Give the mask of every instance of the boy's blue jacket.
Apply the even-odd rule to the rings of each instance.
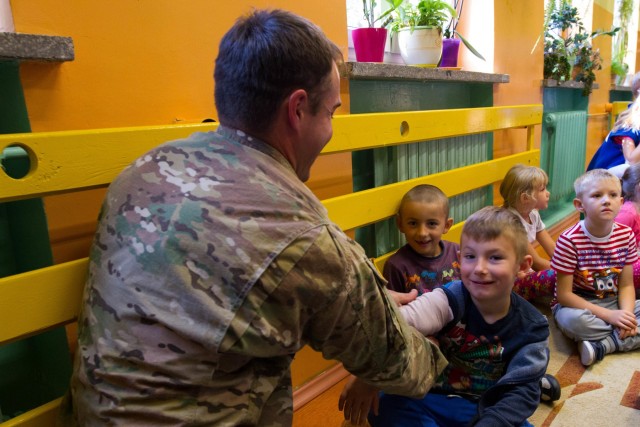
[[[503,345],[517,350],[507,365],[507,370],[494,386],[488,389],[481,397],[478,403],[478,414],[472,426],[519,426],[538,408],[540,396],[540,380],[545,373],[549,359],[548,341],[549,333],[548,320],[536,308],[512,291],[509,326],[506,335],[501,336]],[[460,280],[447,285],[444,289],[455,319],[447,325],[444,329],[457,324],[473,303],[468,292]]]

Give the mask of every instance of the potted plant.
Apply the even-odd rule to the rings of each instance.
[[[461,18],[464,5],[464,0],[453,0],[453,7],[457,13],[451,15],[448,25],[444,29],[443,49],[442,56],[439,67],[458,67],[458,54],[461,41],[465,46],[470,51],[477,57],[485,61],[485,58],[470,44],[471,43],[456,30],[460,19]]]
[[[394,18],[390,25],[393,32],[397,33],[400,53],[406,65],[414,65],[428,67],[435,67],[439,63],[442,52],[442,43],[443,25],[450,17],[456,14],[455,10],[446,0],[421,0],[415,6],[411,4],[405,6],[400,4],[393,13]]]
[[[544,36],[545,43],[544,50],[544,78],[557,80],[559,82],[573,80],[584,83],[583,95],[587,96],[592,92],[593,84],[596,78],[595,71],[602,69],[602,60],[598,50],[594,50],[592,46],[592,40],[601,35],[613,36],[620,28],[615,28],[610,31],[599,30],[588,33],[584,27],[578,13],[577,8],[572,6],[568,0],[559,0],[561,2],[551,1],[546,12]]]
[[[351,30],[357,62],[382,62],[384,57],[384,50],[387,38],[388,30],[385,28],[392,20],[391,14],[404,0],[386,0],[389,6],[389,8],[377,17],[375,11],[377,4],[375,0],[363,0],[363,16],[368,26]],[[376,27],[377,23],[381,27]]]

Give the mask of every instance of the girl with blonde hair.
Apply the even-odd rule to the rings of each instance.
[[[529,272],[519,275],[514,291],[529,300],[542,296],[553,296],[556,279],[555,272],[550,269],[550,261],[539,254],[533,246],[533,243],[538,242],[550,259],[555,249],[555,243],[546,229],[538,211],[548,208],[550,194],[547,189],[548,177],[545,171],[538,167],[519,164],[512,167],[505,176],[500,186],[500,193],[504,200],[503,206],[516,214],[526,229],[528,238],[528,253],[533,259],[532,268]]]

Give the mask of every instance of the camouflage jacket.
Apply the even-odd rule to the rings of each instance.
[[[79,331],[79,344],[71,390],[75,421],[81,425],[194,425],[291,425],[292,413],[290,364],[296,352],[307,344],[328,358],[340,360],[348,370],[392,393],[421,397],[447,363],[437,348],[404,323],[384,291],[384,284],[361,248],[328,219],[326,209],[298,178],[284,157],[270,146],[222,125],[215,133],[197,133],[186,139],[167,143],[140,157],[113,182],[104,201],[92,250]]]

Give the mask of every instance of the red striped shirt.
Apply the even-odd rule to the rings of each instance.
[[[565,231],[559,236],[551,262],[551,267],[560,273],[573,274],[573,292],[582,296],[593,298],[616,294],[619,274],[625,265],[633,264],[638,258],[635,237],[631,229],[624,225],[614,222],[611,233],[607,236],[602,238],[597,238],[587,234],[582,220]]]

